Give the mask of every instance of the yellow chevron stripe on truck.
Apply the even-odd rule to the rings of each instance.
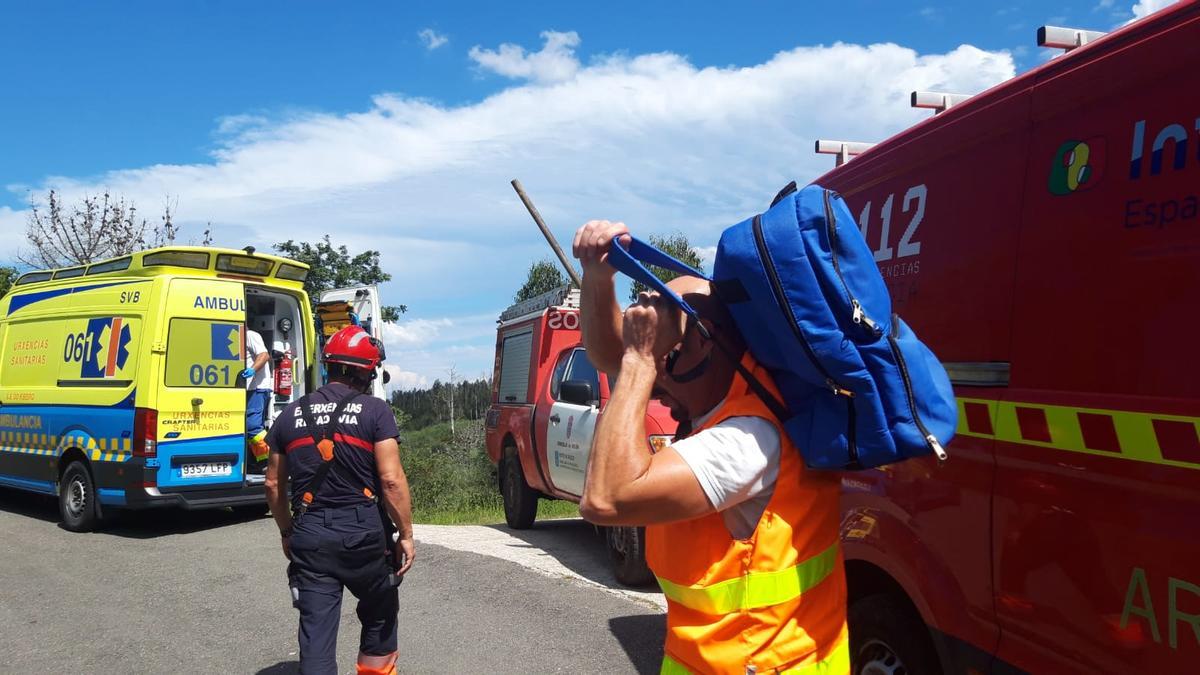
[[[962,435],[1093,455],[1118,458],[1180,468],[1200,469],[1200,418],[1165,414],[1052,405],[1014,401],[966,398],[958,398],[958,434]]]

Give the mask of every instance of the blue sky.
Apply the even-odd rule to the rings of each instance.
[[[520,177],[562,238],[589,217],[624,218],[648,231],[681,229],[702,247],[788,176],[811,180],[829,163],[810,154],[813,135],[878,140],[921,117],[902,106],[906,90],[939,86],[977,91],[1042,62],[1033,34],[1045,22],[1107,30],[1135,16],[1132,0],[1038,2],[837,2],[564,3],[91,2],[3,2],[0,9],[0,188],[0,228],[20,231],[28,202],[52,186],[74,195],[107,188],[133,199],[149,213],[171,198],[188,237],[212,222],[220,244],[239,246],[330,234],[354,247],[378,247],[395,279],[384,291],[413,310],[391,335],[406,384],[429,382],[451,366],[471,377],[490,369],[493,320],[544,247],[508,187],[507,178]],[[4,238],[0,258],[11,258],[15,238]],[[1164,3],[1143,0],[1141,13]]]

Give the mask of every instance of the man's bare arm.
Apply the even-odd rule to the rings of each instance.
[[[380,480],[382,492],[381,498],[389,516],[399,529],[399,539],[396,544],[399,564],[399,555],[403,555],[403,561],[397,573],[403,574],[411,567],[415,552],[414,548],[410,493],[407,479],[400,460],[398,442],[393,438],[375,443],[376,466]]]
[[[622,330],[625,347],[620,370],[621,377],[597,425],[587,469],[581,512],[591,522],[610,525],[642,525],[690,519],[715,511],[691,469],[674,448],[669,447],[656,454],[650,454],[645,427],[646,409],[656,376],[658,360],[679,338],[676,313],[654,306],[655,301],[643,295],[638,303],[625,312]]]
[[[263,367],[270,359],[270,354],[264,351],[256,356],[251,367],[256,371],[260,371]]]
[[[615,294],[615,270],[607,262],[608,249],[613,239],[628,235],[628,230],[624,224],[605,221],[590,221],[578,230],[573,241],[573,253],[580,260],[584,270],[581,293],[581,320],[583,340],[590,361],[599,369],[610,374],[616,374],[619,370],[623,353],[622,340],[622,313]]]
[[[626,358],[617,388],[597,426],[588,467],[583,499],[580,506],[581,514],[590,522],[603,525],[644,525],[685,520],[712,513],[714,509],[691,469],[673,448],[669,447],[653,455],[649,452],[644,425],[646,403],[655,373],[653,363],[632,361]]]
[[[281,531],[288,531],[292,526],[292,516],[285,483],[288,469],[286,455],[281,452],[271,452],[269,460],[264,483],[268,506],[275,521]]]

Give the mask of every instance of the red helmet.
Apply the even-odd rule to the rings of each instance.
[[[383,344],[378,340],[368,335],[363,328],[354,325],[345,327],[330,337],[323,350],[323,361],[327,363],[337,363],[373,371],[385,359],[385,352]]]

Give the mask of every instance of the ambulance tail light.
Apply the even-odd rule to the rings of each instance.
[[[146,408],[136,408],[134,422],[134,434],[132,452],[134,457],[157,457],[157,410]]]

